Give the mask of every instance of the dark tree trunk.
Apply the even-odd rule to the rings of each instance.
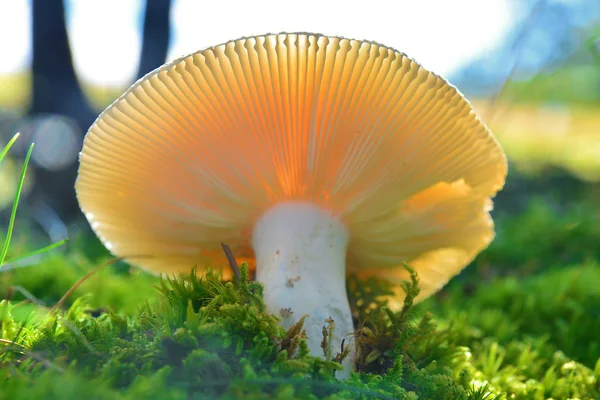
[[[32,98],[28,115],[35,116],[46,114],[58,114],[74,119],[80,130],[80,140],[98,115],[90,106],[81,89],[74,70],[67,33],[63,0],[32,0],[33,22],[33,58],[32,67],[33,81]],[[168,52],[171,0],[147,0],[144,21],[143,38],[138,77],[142,76],[164,63]],[[74,190],[78,164],[74,164],[57,172],[40,169],[36,170],[36,184],[32,197],[33,201],[41,201],[48,205],[64,219],[69,220],[80,213]],[[36,147],[36,152],[48,150]]]
[[[171,0],[146,0],[146,6],[144,20],[142,47],[138,72],[136,77],[140,78],[165,63],[168,50],[170,35],[170,24]]]
[[[67,34],[63,0],[33,0],[33,60],[32,64],[33,82],[32,101],[30,107],[30,114],[49,113],[56,113],[65,115],[75,119],[84,130],[94,121],[95,114],[90,107],[81,89],[75,73]]]
[[[60,114],[73,119],[79,127],[80,139],[96,117],[96,113],[90,107],[81,89],[74,70],[67,33],[63,0],[32,0],[33,38],[33,52],[32,69],[33,81],[32,96],[29,111],[30,116],[49,114]],[[73,186],[77,170],[77,162],[55,173],[42,169],[36,170],[36,186],[34,195],[46,203],[61,216],[68,218],[76,214],[78,209]],[[39,147],[36,151],[49,151]]]

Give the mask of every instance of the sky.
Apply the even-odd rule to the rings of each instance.
[[[190,0],[175,0],[172,15],[172,39],[168,56],[169,60],[204,48],[244,36],[285,31],[315,32],[357,39],[368,39],[402,51],[429,69],[444,76],[450,75],[482,53],[493,49],[520,20],[513,2],[519,0],[400,0],[390,1],[364,0],[360,1],[312,0],[285,2],[274,0],[260,0],[233,2]],[[84,83],[106,86],[125,86],[134,81],[141,45],[142,11],[145,0],[66,0],[67,24],[76,71]],[[0,0],[0,74],[14,73],[27,69],[31,59],[30,0]]]

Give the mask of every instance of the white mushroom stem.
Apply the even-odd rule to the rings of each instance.
[[[264,299],[269,311],[281,317],[283,326],[287,329],[304,315],[308,314],[304,324],[307,334],[307,345],[314,356],[324,356],[321,344],[323,337],[322,328],[327,325],[326,320],[331,317],[335,323],[333,350],[333,355],[340,351],[343,338],[346,346],[350,346],[351,352],[344,362],[344,370],[337,373],[337,379],[346,379],[354,369],[355,355],[355,348],[352,334],[354,330],[349,303],[346,292],[346,272],[345,263],[348,240],[348,233],[342,222],[329,211],[313,204],[302,202],[283,202],[272,207],[259,219],[254,227],[252,243],[255,252],[257,267],[257,280],[264,285]]]

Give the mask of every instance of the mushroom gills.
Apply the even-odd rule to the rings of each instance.
[[[346,379],[354,368],[355,354],[352,335],[354,330],[346,288],[346,254],[349,236],[346,228],[333,212],[308,202],[283,202],[275,205],[266,211],[256,223],[253,230],[252,243],[256,258],[256,277],[264,286],[264,297],[267,308],[271,313],[282,316],[282,326],[287,329],[295,323],[304,315],[308,315],[304,324],[307,334],[307,345],[314,356],[324,355],[321,346],[323,338],[323,327],[327,325],[326,320],[331,317],[335,324],[333,347],[334,353],[340,350],[344,339],[345,345],[352,345],[350,353],[343,361],[344,370],[336,373],[337,379]]]

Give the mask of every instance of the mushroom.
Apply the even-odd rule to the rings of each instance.
[[[264,287],[264,299],[269,311],[281,317],[283,327],[289,327],[306,313],[307,344],[313,354],[321,355],[322,328],[330,317],[335,321],[335,349],[351,340],[354,329],[345,284],[346,275],[377,276],[399,281],[407,277],[401,263],[409,263],[420,274],[421,300],[437,291],[492,241],[494,234],[490,200],[503,186],[508,167],[501,147],[457,89],[404,54],[373,42],[301,33],[285,33],[243,38],[200,51],[168,63],[140,79],[98,117],[87,133],[82,150],[76,188],[80,205],[96,234],[113,254],[154,273],[184,273],[198,264],[221,268],[226,278],[230,274],[220,244],[227,243],[241,260],[246,261]],[[354,368],[354,347],[337,378],[346,378]]]

